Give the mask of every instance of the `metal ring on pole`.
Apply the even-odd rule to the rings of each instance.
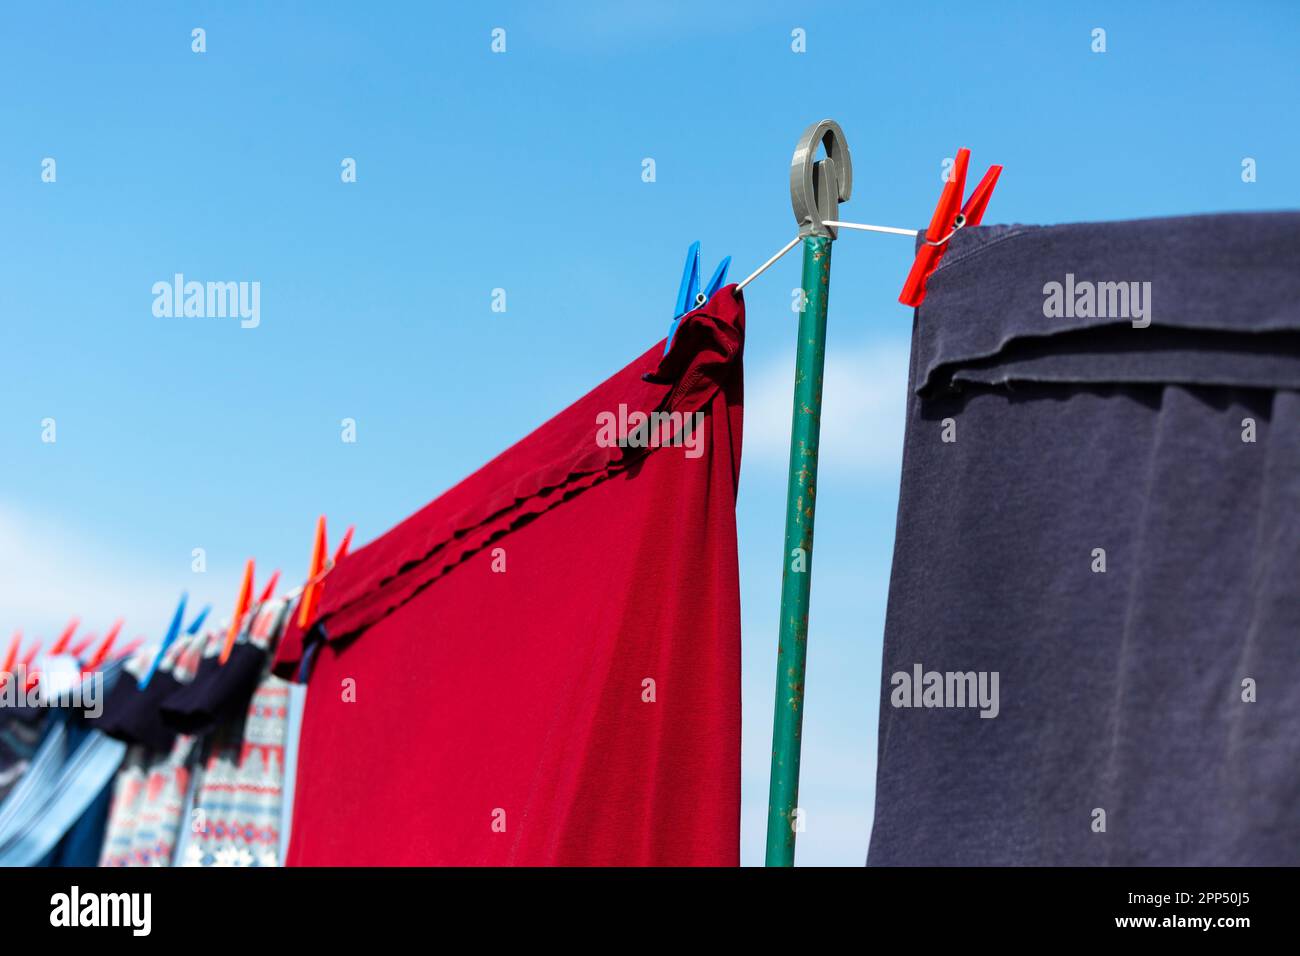
[[[852,162],[846,140],[838,122],[826,119],[809,126],[802,134],[792,158],[790,172],[790,189],[792,205],[801,236],[822,236],[834,239],[837,235],[836,228],[825,225],[825,221],[838,221],[838,203],[849,201],[852,185]],[[814,162],[813,158],[819,145],[824,146],[827,158]]]

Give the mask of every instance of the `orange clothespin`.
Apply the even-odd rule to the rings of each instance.
[[[49,654],[56,655],[64,653],[70,640],[80,623],[78,617],[73,617],[51,647]]]
[[[315,532],[312,555],[309,567],[308,577],[299,602],[298,615],[298,624],[301,629],[306,630],[313,618],[319,592],[320,578],[326,555],[326,518],[322,514],[318,519]]]
[[[306,630],[314,620],[324,585],[324,578],[333,567],[348,553],[356,526],[349,526],[343,537],[333,560],[327,564],[327,549],[326,520],[323,515],[318,518],[309,575],[298,606],[298,624],[301,629]]]
[[[231,653],[243,619],[251,604],[254,576],[254,561],[251,557],[247,562],[235,608],[230,623],[223,648],[219,657],[219,663],[223,665],[228,661]]]
[[[965,206],[961,206],[970,154],[969,149],[963,148],[958,151],[951,175],[945,185],[931,221],[925,233],[925,241],[918,251],[899,298],[900,303],[914,307],[919,306],[924,299],[927,279],[934,272],[947,249],[949,240],[956,231],[966,227],[979,225],[1003,166],[992,165],[971,195]]]

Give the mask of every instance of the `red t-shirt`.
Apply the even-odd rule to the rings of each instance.
[[[326,580],[316,624],[327,639],[313,665],[303,722],[289,865],[734,865],[738,863],[740,776],[740,625],[735,506],[741,446],[744,303],[729,286],[684,320],[666,357],[662,342],[425,508],[341,562]],[[302,655],[303,637],[294,624],[282,643],[276,669],[291,675]],[[701,425],[689,437],[673,427],[684,419]],[[681,413],[666,429],[652,413]]]

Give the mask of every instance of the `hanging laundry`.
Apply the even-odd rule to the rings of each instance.
[[[26,771],[40,741],[48,711],[38,708],[13,708],[7,707],[0,711],[0,801],[4,800],[12,788]]]
[[[876,807],[869,858],[871,865],[1300,865],[1300,653],[1300,287],[1300,215],[1288,213],[965,230],[955,235],[915,317],[900,500],[884,642]]]
[[[277,862],[281,867],[287,864],[289,843],[291,839],[293,814],[297,789],[297,769],[303,714],[305,709],[306,685],[301,683],[289,683],[288,687],[287,708],[285,726],[279,826],[279,842],[277,848]]]
[[[269,651],[276,643],[288,618],[289,601],[281,600],[267,603],[254,612],[225,665],[217,667],[211,679],[204,679],[208,663],[216,665],[217,653],[207,660],[192,686],[203,688],[202,701],[196,696],[176,714],[187,719],[226,712],[231,705],[219,695],[241,702],[246,712],[241,718],[218,728],[206,748],[178,854],[178,866],[279,866],[282,861],[282,832],[289,809],[284,802],[286,732],[289,724],[291,684],[269,673]],[[242,691],[242,678],[221,679],[221,674],[229,668],[251,669],[257,686],[251,695]],[[177,694],[167,704],[175,709]]]
[[[281,680],[269,676],[270,652],[289,614],[287,600],[263,601],[244,618],[225,664],[219,660],[227,639],[224,631],[180,635],[168,646],[144,691],[129,680],[127,689],[110,694],[104,717],[111,732],[135,743],[116,781],[101,865],[116,866],[218,865],[276,865],[279,857],[283,747],[287,692]],[[159,645],[144,647],[126,667],[132,678],[147,674]],[[250,846],[257,852],[253,862],[244,862]],[[169,749],[158,749],[157,742],[171,740]],[[190,849],[200,847],[193,860]]]
[[[352,864],[578,865],[737,864],[739,826],[740,646],[735,504],[741,449],[743,305],[731,285],[681,320],[667,355],[661,342],[513,447],[374,542],[344,558],[324,580],[315,627],[306,636],[292,623],[277,664],[283,677],[298,670],[305,645],[323,637],[305,700],[289,865]]]
[[[42,757],[48,756],[48,762],[34,759],[31,770],[11,793],[2,812],[4,822],[0,829],[0,866],[35,866],[48,856],[93,806],[121,764],[125,748],[121,743],[86,727],[86,723],[66,714],[51,715],[51,726],[41,746]]]
[[[121,680],[107,696],[98,726],[101,731],[128,744],[140,744],[152,752],[164,754],[171,750],[180,731],[163,719],[162,705],[183,686],[193,681],[196,675],[200,649],[215,638],[198,634],[181,634],[165,649],[158,661],[156,670],[150,675],[150,668],[158,654],[159,645],[155,643],[145,644],[126,665],[126,679]],[[147,675],[149,683],[143,689],[139,686]]]
[[[39,865],[47,867],[93,867],[98,865],[106,833],[114,780],[110,777],[81,815]]]
[[[268,665],[268,655],[282,631],[289,612],[288,600],[268,601],[249,614],[235,641],[228,659],[223,664],[220,659],[225,636],[214,631],[203,644],[191,647],[182,661],[185,669],[194,673],[194,679],[175,688],[159,704],[161,720],[176,731],[193,734],[204,734],[231,720],[239,720]]]
[[[219,732],[201,769],[201,775],[189,818],[192,824],[179,866],[273,867],[281,864],[280,838],[284,773],[284,753],[290,686],[288,682],[269,674],[253,695],[245,722]]]
[[[173,853],[183,819],[182,814],[192,773],[192,757],[196,738],[180,734],[169,753],[158,755],[139,744],[131,747],[116,778],[100,866],[173,866]]]
[[[113,794],[100,862],[100,866],[171,866],[196,753],[196,737],[180,733],[162,720],[161,703],[196,677],[201,649],[217,640],[211,635],[179,634],[159,655],[160,643],[145,644],[125,665],[125,676],[108,695],[99,723],[104,732],[131,745],[114,782]],[[137,684],[148,675],[148,686],[142,691]],[[173,629],[179,624],[179,611]]]
[[[65,865],[93,865],[84,852],[88,840],[97,846],[98,802],[122,760],[125,747],[94,728],[100,690],[111,692],[124,666],[120,659],[104,661],[93,674],[82,675],[82,661],[61,655],[38,659],[37,667],[42,677],[29,693],[37,694],[41,701],[39,709],[46,711],[43,735],[26,771],[0,803],[0,866],[31,866],[45,863]],[[54,706],[61,700],[79,700],[87,709]],[[94,683],[100,687],[76,687]]]

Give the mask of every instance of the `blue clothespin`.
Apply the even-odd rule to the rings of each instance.
[[[731,257],[727,256],[720,263],[706,287],[701,292],[700,285],[700,241],[694,241],[688,249],[685,266],[665,347],[665,355],[671,346],[676,331],[682,317],[691,311],[705,304],[724,284]]]
[[[192,636],[198,633],[211,609],[212,605],[208,604],[200,611],[198,615],[185,631],[187,635]]]
[[[170,646],[176,639],[180,633],[185,612],[187,599],[187,594],[183,592],[167,632],[155,654],[148,668],[139,681],[138,687],[141,691],[147,688],[160,664],[161,660]]]

